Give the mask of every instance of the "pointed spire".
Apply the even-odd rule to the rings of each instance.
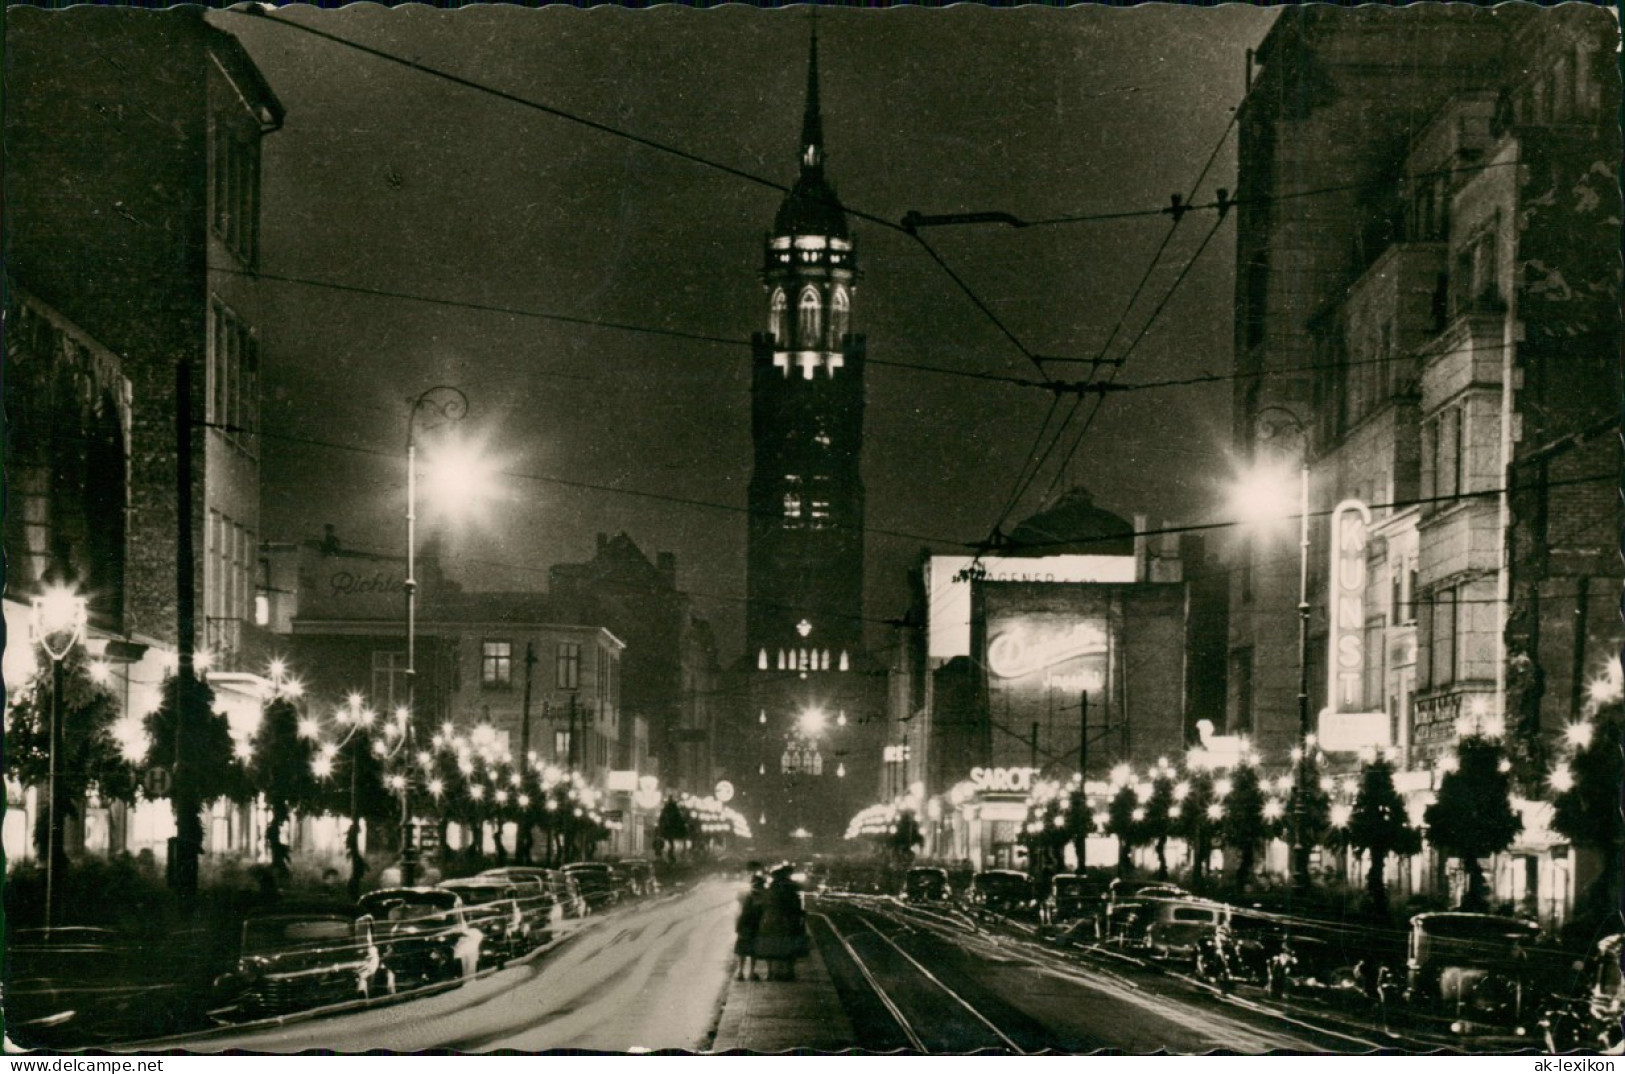
[[[804,170],[821,168],[823,161],[822,129],[819,96],[816,9],[815,7],[812,22],[806,100],[802,138],[802,152],[801,163]]]

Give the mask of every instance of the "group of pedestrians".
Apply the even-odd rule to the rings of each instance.
[[[757,961],[767,962],[767,980],[795,981],[795,961],[811,953],[800,889],[793,877],[794,865],[783,863],[766,872],[760,864],[752,861],[749,888],[739,895],[740,907],[736,925],[736,980],[761,980],[756,971]]]

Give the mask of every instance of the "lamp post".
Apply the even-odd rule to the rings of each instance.
[[[57,853],[57,786],[56,773],[58,745],[60,739],[62,695],[64,686],[63,661],[74,646],[83,639],[87,618],[86,599],[65,588],[56,587],[33,599],[31,624],[35,639],[52,661],[52,700],[48,732],[47,833],[45,880],[44,926],[48,929],[53,925],[54,893],[54,876]]]
[[[1298,476],[1297,509],[1299,523],[1298,620],[1297,668],[1298,674],[1297,712],[1300,753],[1297,777],[1300,782],[1303,775],[1303,758],[1307,757],[1312,733],[1309,690],[1308,650],[1311,607],[1308,594],[1310,449],[1308,428],[1295,413],[1281,406],[1267,406],[1258,411],[1260,439],[1269,439],[1282,430],[1296,431],[1302,444]],[[1309,887],[1309,854],[1302,829],[1304,793],[1301,789],[1294,794],[1292,825],[1293,846],[1292,865],[1294,887],[1301,891]],[[1271,503],[1279,505],[1279,498],[1271,495],[1273,491],[1262,488],[1256,479],[1237,491],[1242,513],[1256,518],[1279,517],[1282,512],[1271,510]]]
[[[466,396],[458,387],[438,385],[423,391],[410,405],[407,427],[407,489],[406,528],[407,571],[403,586],[405,595],[407,655],[406,680],[406,708],[408,716],[404,730],[403,746],[410,756],[413,728],[412,717],[415,707],[416,655],[416,598],[417,582],[415,574],[417,475],[417,449],[416,436],[419,414],[426,410],[437,412],[443,421],[458,421],[467,415],[469,404]],[[411,823],[410,798],[410,776],[400,786],[401,820],[401,884],[411,887],[416,879],[417,853]]]

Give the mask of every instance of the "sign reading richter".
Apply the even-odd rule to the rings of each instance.
[[[1367,579],[1367,531],[1370,521],[1370,510],[1359,500],[1345,500],[1338,504],[1331,516],[1332,535],[1329,632],[1329,712],[1335,713],[1360,711],[1363,706],[1363,687],[1365,659],[1365,598]]]

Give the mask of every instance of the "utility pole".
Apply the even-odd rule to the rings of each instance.
[[[531,710],[534,670],[537,659],[533,642],[527,641],[525,658],[526,674],[522,706],[521,743],[519,762],[521,772],[528,772],[530,764],[531,722]],[[515,850],[519,862],[527,865],[531,863],[532,833],[530,822],[521,818]]]
[[[529,763],[531,736],[531,710],[534,669],[537,659],[533,642],[527,642],[525,659],[526,675],[522,706],[521,739],[520,757],[522,766]]]
[[[1030,738],[1030,766],[1036,770],[1038,767],[1038,749],[1039,723],[1035,721],[1031,723]]]
[[[201,821],[190,767],[182,763],[182,737],[196,694],[195,652],[196,648],[196,570],[193,531],[193,438],[192,373],[190,359],[181,359],[176,370],[177,409],[176,414],[177,537],[176,544],[177,618],[177,674],[175,716],[175,768],[172,778],[172,803],[176,818],[176,835],[170,839],[167,865],[169,885],[184,902],[190,902],[197,892],[197,863],[201,848]]]
[[[1089,725],[1088,720],[1089,695],[1087,690],[1083,690],[1081,694],[1080,713],[1080,731],[1079,770],[1080,782],[1087,779],[1087,758]]]
[[[576,729],[577,731],[577,692],[571,691],[569,699],[569,728],[567,742],[567,768],[571,771],[576,771],[576,760],[578,755]]]

